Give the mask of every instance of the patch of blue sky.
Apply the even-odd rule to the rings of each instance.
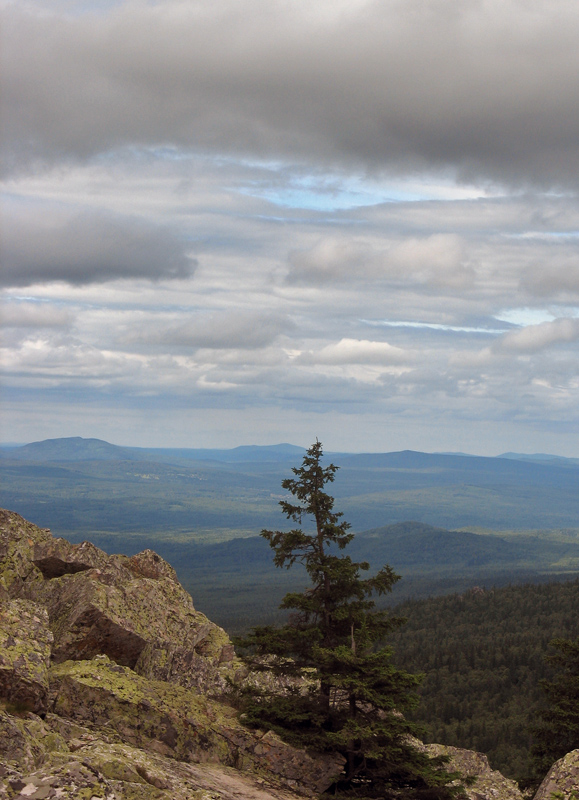
[[[29,0],[29,4],[42,9],[46,9],[53,12],[57,11],[72,16],[80,16],[86,14],[104,14],[114,8],[122,6],[126,4],[126,0]]]
[[[54,301],[50,298],[40,297],[29,295],[14,295],[12,296],[6,296],[4,300],[6,304],[14,302],[26,302],[42,304],[40,303],[50,304]]]
[[[2,298],[3,305],[26,303],[44,305],[50,305],[63,308],[72,308],[83,310],[99,311],[111,309],[115,311],[139,311],[152,312],[160,314],[167,313],[178,313],[207,314],[211,313],[206,307],[196,304],[159,303],[155,300],[144,302],[112,301],[108,299],[101,301],[95,300],[89,301],[76,298],[56,298],[30,295],[22,295],[7,295]]]
[[[497,335],[507,333],[510,328],[494,328],[479,326],[456,326],[439,323],[432,323],[416,321],[367,320],[361,318],[360,323],[377,327],[392,327],[435,330],[448,332],[471,333]]]
[[[452,175],[434,177],[414,176],[410,178],[378,177],[352,173],[330,172],[309,169],[306,165],[293,164],[282,160],[232,156],[180,147],[170,144],[161,144],[154,146],[130,146],[102,154],[96,158],[102,162],[117,161],[120,155],[129,155],[136,159],[156,159],[168,162],[197,161],[219,169],[230,167],[237,173],[235,181],[223,187],[227,191],[262,199],[280,207],[326,212],[333,212],[388,203],[477,199],[490,196],[489,191],[480,187],[458,184]]]
[[[405,181],[377,181],[358,176],[351,176],[287,175],[285,182],[282,175],[278,173],[280,179],[268,185],[262,181],[253,182],[236,189],[239,193],[264,199],[279,206],[326,212],[345,210],[388,203],[473,199],[479,198],[483,195],[478,188],[457,186],[453,181],[423,182],[411,180]]]
[[[574,239],[579,239],[579,231],[528,231],[521,233],[510,233],[504,234],[507,238],[522,239],[561,240]]]

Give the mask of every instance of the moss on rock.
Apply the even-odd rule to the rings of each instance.
[[[43,578],[42,573],[35,566],[33,562],[34,547],[40,543],[50,541],[52,538],[49,530],[40,528],[14,512],[0,509],[0,584],[5,594],[11,597],[16,597],[20,596],[24,583],[42,582]]]
[[[23,711],[46,712],[48,686],[48,667],[53,637],[48,625],[48,615],[45,609],[28,600],[9,600],[0,604],[0,698],[14,707]]]
[[[541,784],[535,796],[534,800],[579,800],[579,748],[569,753],[554,764]]]
[[[303,792],[321,792],[330,785],[342,769],[343,758],[333,755],[313,757],[284,743],[274,734],[249,731],[239,723],[233,709],[182,687],[159,681],[145,679],[128,668],[120,666],[103,655],[89,661],[77,662],[71,661],[52,667],[50,675],[51,712],[80,723],[116,731],[125,743],[172,758],[191,763],[217,763],[249,771]]]

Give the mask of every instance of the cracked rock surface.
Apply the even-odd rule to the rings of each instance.
[[[195,609],[190,595],[182,588],[172,567],[150,549],[131,557],[107,554],[87,541],[74,546],[8,511],[0,511],[0,798],[91,798],[231,800],[238,797],[259,800],[290,800],[300,795],[310,796],[329,787],[343,768],[340,756],[313,756],[291,747],[269,732],[250,731],[238,722],[235,710],[225,702],[231,681],[246,676],[226,633]]]
[[[579,797],[579,748],[572,751],[554,764],[543,781],[536,794],[534,800],[552,800],[553,797],[557,800],[577,800]]]

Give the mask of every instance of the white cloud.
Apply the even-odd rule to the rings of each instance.
[[[330,365],[349,364],[362,364],[397,365],[404,364],[414,360],[414,355],[400,348],[393,346],[386,342],[344,338],[337,342],[326,346],[317,351],[304,352],[297,358],[298,362],[306,364],[326,364]]]

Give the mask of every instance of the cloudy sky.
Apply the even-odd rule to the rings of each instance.
[[[75,434],[130,445],[212,447],[322,440],[327,450],[432,450],[495,454],[510,450],[579,456],[579,6],[572,0],[160,0],[20,0],[2,3],[2,317],[2,441],[15,443]]]

